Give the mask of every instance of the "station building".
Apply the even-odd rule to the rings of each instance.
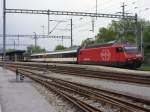
[[[6,52],[6,61],[20,61],[24,60],[24,53],[27,51],[23,50],[12,50],[14,51],[10,51]],[[3,60],[3,53],[0,53],[0,59]]]

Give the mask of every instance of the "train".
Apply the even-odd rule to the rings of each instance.
[[[46,53],[32,54],[30,60],[31,58],[31,61],[45,62],[49,62],[66,63],[71,63],[82,64],[86,64],[99,65],[116,67],[127,68],[139,68],[141,65],[144,59],[144,56],[139,52],[139,48],[135,45],[131,44],[114,44],[111,43],[107,44],[95,45],[80,47],[76,49],[65,50],[63,51],[58,51]]]

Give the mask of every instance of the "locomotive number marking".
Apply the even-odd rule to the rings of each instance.
[[[103,49],[100,54],[100,55],[102,59],[102,61],[109,61],[110,60],[111,54],[109,50],[107,49]]]

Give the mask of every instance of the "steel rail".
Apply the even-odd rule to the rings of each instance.
[[[132,103],[127,102],[122,100],[122,102],[120,99],[113,97],[107,96],[109,95],[99,94],[101,93],[98,94],[94,92],[93,91],[88,89],[89,90],[86,90],[82,88],[82,95],[84,91],[84,95],[87,96],[91,97],[89,96],[91,95],[91,96],[95,95],[96,97],[98,101],[98,98],[97,97],[99,97],[103,98],[103,102],[105,99],[105,102],[111,101],[111,104],[113,101],[113,105],[115,103],[119,105],[123,108],[129,109],[130,107],[130,110],[134,110],[135,112],[134,108],[136,108],[143,111],[147,112],[150,111],[149,109],[144,108],[140,106],[138,106]],[[76,86],[78,85],[73,85],[70,81],[69,83],[65,81],[65,83],[68,83],[66,84],[65,85],[66,86],[70,85],[70,82],[72,86],[70,87],[71,91],[77,92],[78,90],[79,92],[79,87],[81,90],[80,86],[82,85]],[[60,83],[60,79],[56,84],[52,83],[49,84],[56,86],[60,88],[64,88],[66,89],[68,88],[61,86],[64,85],[64,84],[64,80],[63,83]],[[31,72],[33,71],[27,70],[21,69],[21,70],[29,72],[35,75],[37,75],[37,73]],[[52,79],[52,80],[56,80],[55,81],[59,79],[53,78]],[[72,90],[73,87],[75,89],[76,87],[76,90]],[[59,81],[60,84],[59,85],[57,84]],[[119,102],[123,103],[121,104],[117,102]],[[95,97],[92,97],[94,100]],[[85,94],[86,93],[88,92],[88,94]],[[99,100],[101,100],[100,98]],[[89,94],[90,92],[90,95]],[[99,96],[100,95],[102,96]],[[123,105],[124,104],[126,105]]]
[[[15,62],[8,62],[7,64],[22,65],[32,66],[37,67],[43,67],[41,66],[46,67],[48,68],[46,69],[51,68],[55,68],[59,67],[60,70],[60,68],[64,69],[65,68],[73,70],[72,69],[79,71],[82,70],[87,71],[91,72],[89,71],[96,72],[108,73],[110,72],[105,72],[94,69],[96,70],[92,69],[94,70],[90,69],[80,67],[82,68],[79,67],[81,66],[76,67],[78,66],[74,67],[70,66],[72,65],[66,64],[67,65],[62,64],[61,66],[60,62],[58,66],[57,64],[59,63],[52,63],[54,64],[48,63],[42,63],[28,62],[22,62],[24,63],[20,62],[15,63],[17,62],[13,63]],[[119,73],[114,73],[114,75],[125,75],[123,74],[128,75],[126,77],[130,76],[141,77],[150,78],[150,74],[149,76],[145,76],[136,74],[132,74],[124,73],[125,74]],[[106,74],[104,75],[108,75],[110,74]]]
[[[133,98],[130,94],[130,96],[125,94],[121,93],[123,94],[119,94],[113,91],[108,91],[104,89],[100,88],[102,89],[95,88],[93,87],[90,89],[94,89],[93,88],[98,91],[101,92],[103,91],[108,93],[109,92],[111,94],[115,94],[116,96],[116,94],[122,97],[128,97],[129,98],[130,97],[131,99],[135,98],[134,100],[137,101],[143,102],[144,103],[148,103],[146,104],[150,105],[150,101],[147,101],[145,98],[145,100],[141,98],[137,97],[136,99],[134,95],[134,97]],[[18,66],[21,68],[28,69],[32,70],[41,71],[47,72],[47,68],[44,68],[40,67],[42,68],[37,67],[23,66]],[[17,68],[17,66],[16,65],[12,65],[10,66],[9,64],[9,67],[13,67]],[[90,87],[90,86],[81,85],[83,86],[87,88],[91,88]],[[50,78],[47,76],[43,76],[41,77]],[[81,84],[78,85],[80,86]],[[73,83],[72,81],[71,83]],[[75,84],[77,84],[76,82]],[[59,78],[59,80],[60,80],[60,79]]]
[[[83,111],[86,112],[103,112],[98,109],[80,100],[72,96],[66,92],[63,91],[59,89],[54,86],[52,86],[52,84],[47,82],[47,81],[44,80],[38,77],[32,76],[31,77],[31,72],[27,71],[23,70],[25,71],[21,70],[21,72],[19,69],[19,73],[20,73],[26,76],[39,83],[43,85],[47,88],[53,91],[57,94],[68,100],[68,101],[72,103]],[[28,75],[26,74],[29,73]]]
[[[48,65],[44,64],[45,65],[41,64],[43,65],[37,64],[32,63],[34,64],[20,64],[10,63],[6,63],[9,65],[15,65],[13,66],[17,65],[25,67],[25,66],[28,67],[28,66],[31,67],[29,66],[34,67],[41,68],[41,67],[46,69],[49,70],[49,69],[54,70],[58,70],[58,69],[62,71],[62,73],[64,69],[64,72],[66,68],[68,71],[72,71],[73,69],[74,72],[78,72],[87,73],[91,72],[92,75],[98,75],[98,74],[107,76],[111,76],[113,74],[113,76],[120,76],[125,78],[128,77],[126,78],[130,77],[131,79],[131,77],[135,78],[139,78],[143,79],[141,78],[145,79],[149,78],[150,81],[150,75],[148,76],[139,75],[131,74],[126,74],[118,73],[114,73],[109,74],[109,72],[98,71],[94,70],[89,70],[85,68],[83,68],[77,67],[79,68],[75,67],[61,66],[50,65],[46,64]]]
[[[40,71],[42,67],[43,68],[46,70],[46,69],[56,73],[58,73],[70,75],[80,76],[94,78],[103,79],[112,80],[121,81],[134,83],[145,84],[150,85],[150,76],[144,76],[124,74],[112,73],[103,72],[95,71],[79,68],[67,67],[56,66],[44,65],[46,66],[42,65],[43,66],[39,65],[34,65],[30,64],[32,65],[19,65],[22,66],[33,66],[30,68],[34,67],[38,67],[34,69],[39,69]]]

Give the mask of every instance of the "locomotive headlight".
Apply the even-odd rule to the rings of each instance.
[[[127,59],[127,61],[131,61],[131,59]]]
[[[142,55],[141,54],[137,54],[136,57],[142,57]]]
[[[143,58],[139,58],[140,61],[144,59]]]

